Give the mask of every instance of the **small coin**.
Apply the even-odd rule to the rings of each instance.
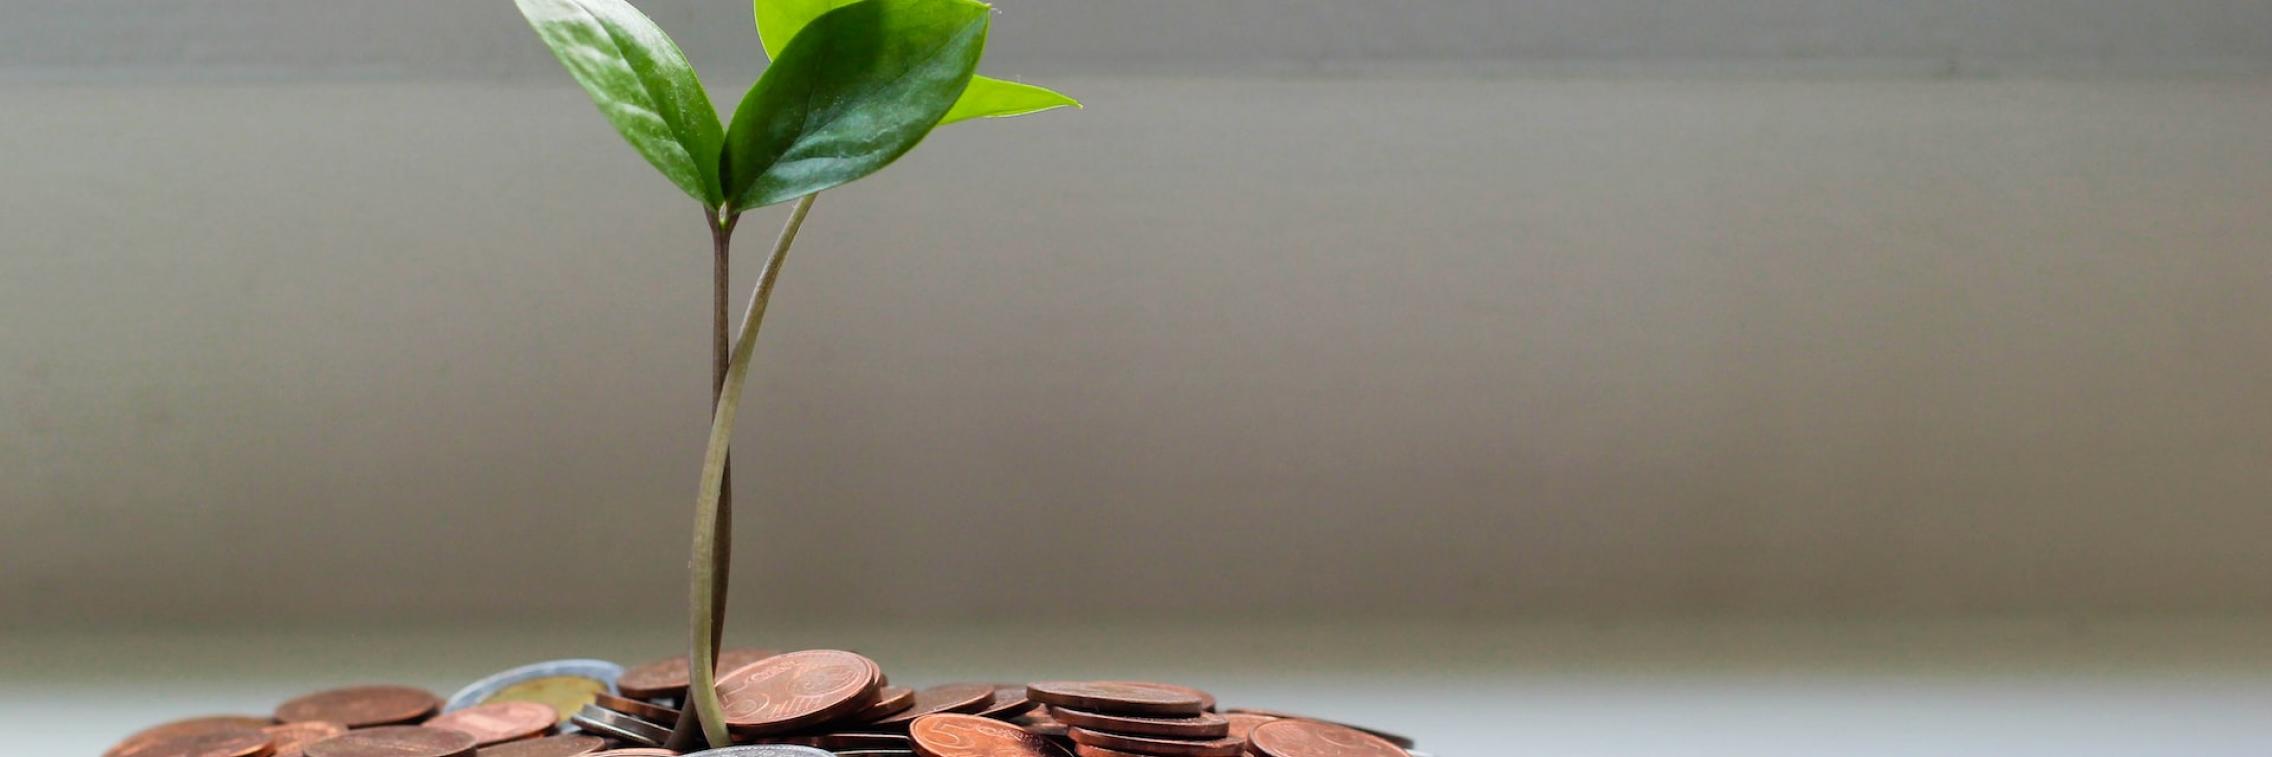
[[[1196,689],[1160,683],[1124,681],[1043,681],[1028,684],[1028,698],[1044,703],[1092,712],[1138,715],[1194,716],[1206,711],[1213,701],[1212,697]]]
[[[326,721],[303,721],[267,726],[258,729],[270,738],[273,748],[272,757],[301,757],[306,744],[344,734],[349,730],[342,724]]]
[[[1008,723],[973,715],[942,713],[923,716],[911,722],[910,731],[916,752],[924,757],[1064,757],[1064,752],[1045,738]]]
[[[588,734],[568,734],[506,743],[478,749],[476,757],[583,757],[604,750],[608,742],[603,738]]]
[[[1202,740],[1185,740],[1088,730],[1078,726],[1068,728],[1067,736],[1076,743],[1116,750],[1163,757],[1239,757],[1245,746],[1244,740],[1221,738]]]
[[[1025,684],[995,683],[994,700],[985,709],[977,713],[980,716],[1006,720],[1034,709],[1041,705],[1027,697]]]
[[[671,728],[646,721],[633,716],[601,708],[595,705],[587,705],[572,716],[572,722],[590,732],[651,747],[661,746],[670,737]]]
[[[273,719],[266,717],[231,715],[217,715],[192,718],[169,722],[138,731],[126,737],[104,753],[104,757],[124,757],[130,750],[154,741],[215,731],[256,730],[274,723]]]
[[[1321,721],[1294,719],[1281,719],[1258,726],[1249,736],[1249,749],[1261,757],[1410,757],[1406,751],[1386,739],[1349,727]]]
[[[656,723],[675,723],[681,715],[680,710],[635,699],[628,698],[602,692],[596,695],[593,704],[603,708],[631,715]]]
[[[880,689],[881,669],[865,656],[838,650],[811,650],[777,655],[742,667],[721,676],[716,688],[723,705],[722,714],[731,730],[748,736],[780,733],[834,720],[859,711],[873,703]]]
[[[690,681],[689,657],[681,656],[645,663],[626,670],[614,679],[618,693],[624,696],[638,699],[683,698]],[[777,655],[779,651],[745,647],[722,649],[718,654],[716,670],[721,674],[760,660]]]
[[[766,744],[764,745],[738,745],[691,753],[683,757],[837,757],[829,751],[811,747],[794,745]]]
[[[590,757],[677,757],[678,753],[668,749],[656,747],[633,747],[599,752],[587,756]]]
[[[866,749],[886,749],[907,750],[912,748],[910,736],[892,733],[842,732],[816,735],[778,737],[775,743],[813,747],[835,751]]]
[[[1246,739],[1254,728],[1264,723],[1279,719],[1275,716],[1263,715],[1249,712],[1231,711],[1221,714],[1229,724],[1227,736],[1239,739]]]
[[[426,727],[459,731],[474,736],[479,747],[539,736],[550,730],[556,723],[555,713],[549,705],[527,701],[501,701],[482,704],[441,714],[422,724]]]
[[[131,757],[265,757],[271,749],[269,737],[257,730],[245,728],[205,730],[188,734],[167,736],[144,742],[125,754]]]
[[[565,722],[599,692],[616,693],[613,681],[623,673],[622,666],[604,660],[584,659],[565,659],[534,663],[495,673],[466,686],[452,695],[443,710],[454,711],[480,704],[502,701],[531,701],[549,705],[556,711],[556,722]]]
[[[1181,718],[1116,715],[1056,707],[1050,707],[1049,712],[1053,718],[1070,726],[1127,734],[1157,736],[1180,739],[1213,739],[1227,737],[1230,732],[1230,721],[1212,712]]]
[[[899,713],[875,721],[874,725],[893,725],[907,722],[923,715],[938,713],[974,713],[986,708],[993,698],[994,685],[979,683],[935,685],[918,691],[914,694],[913,706]]]
[[[284,722],[325,721],[337,723],[351,729],[416,722],[432,714],[442,705],[438,697],[423,689],[391,685],[371,685],[340,688],[309,694],[284,702],[274,712],[276,720]]]
[[[1075,744],[1074,753],[1079,757],[1154,757],[1136,753],[1126,752],[1083,744]]]
[[[306,757],[471,757],[475,751],[474,737],[460,732],[416,726],[385,726],[351,731],[346,734],[308,744],[305,748]]]
[[[1408,737],[1364,726],[1272,710],[1242,707],[1229,709],[1230,713],[1242,713],[1280,719],[1292,719],[1307,720],[1338,725],[1367,733],[1388,741],[1404,749],[1409,749],[1415,746],[1415,741]]]
[[[847,718],[849,722],[872,723],[905,711],[914,706],[916,693],[913,689],[887,685],[880,688],[875,702],[854,715]]]

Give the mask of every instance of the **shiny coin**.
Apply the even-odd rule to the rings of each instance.
[[[681,715],[680,710],[635,699],[603,693],[597,694],[592,704],[607,709],[641,718],[655,723],[675,723]]]
[[[683,698],[689,685],[690,673],[688,657],[682,656],[646,663],[626,670],[614,679],[617,691],[622,696],[640,699]],[[720,675],[756,661],[777,655],[779,651],[745,647],[723,649],[719,652],[716,669]]]
[[[915,690],[907,688],[887,685],[880,687],[875,702],[846,720],[857,723],[872,723],[908,710],[915,705]]]
[[[586,705],[573,716],[572,721],[586,731],[651,747],[662,745],[670,736],[671,728],[592,705]]]
[[[339,688],[306,695],[284,702],[274,711],[275,719],[284,722],[325,721],[339,724],[351,729],[416,722],[434,713],[442,703],[435,695],[422,689],[390,685],[374,685]]]
[[[414,726],[385,726],[352,731],[343,735],[308,744],[305,749],[306,757],[471,757],[475,751],[474,737],[460,732]]]
[[[1264,715],[1247,712],[1231,711],[1222,714],[1228,724],[1229,728],[1226,735],[1231,738],[1246,739],[1255,727],[1280,718],[1274,716]]]
[[[104,753],[104,757],[121,757],[134,748],[170,738],[195,735],[217,731],[257,730],[273,723],[273,719],[264,717],[229,715],[217,715],[178,720],[147,728],[130,735]]]
[[[555,712],[549,705],[526,701],[501,701],[482,704],[441,714],[423,723],[425,727],[458,731],[474,736],[479,747],[538,736],[552,729],[556,722]]]
[[[1407,737],[1363,726],[1319,718],[1271,710],[1244,707],[1232,708],[1229,712],[1263,716],[1272,718],[1309,720],[1337,725],[1365,732],[1388,741],[1404,749],[1409,749],[1415,746],[1415,741]]]
[[[325,721],[304,721],[261,727],[260,731],[270,738],[273,749],[270,757],[301,757],[306,744],[344,734],[348,729],[342,724]]]
[[[1064,752],[1045,738],[1008,723],[972,715],[956,714],[931,714],[916,719],[909,725],[916,752],[924,757],[1064,757]]]
[[[1039,707],[1040,703],[1027,698],[1026,685],[998,683],[994,685],[994,699],[985,709],[975,713],[981,716],[1006,720]]]
[[[1198,690],[1169,684],[1125,681],[1043,681],[1028,684],[1028,697],[1039,702],[1091,712],[1140,715],[1193,716],[1205,711],[1212,703],[1212,697]]]
[[[257,730],[242,728],[206,730],[189,734],[163,737],[144,742],[125,754],[129,757],[265,757],[271,749],[269,737]]]
[[[1068,728],[1067,736],[1076,743],[1120,751],[1165,757],[1239,757],[1245,746],[1242,740],[1223,738],[1204,740],[1187,740],[1094,731],[1077,726]]]
[[[569,734],[500,744],[479,749],[475,757],[584,757],[605,749],[607,742],[604,738],[588,734]]]
[[[1410,757],[1405,750],[1385,739],[1350,727],[1315,720],[1281,719],[1256,727],[1249,737],[1250,750],[1261,757]]]
[[[532,701],[552,706],[556,714],[556,722],[565,722],[599,692],[616,693],[613,682],[624,672],[621,666],[611,662],[589,659],[566,659],[529,664],[490,675],[463,688],[450,697],[443,711],[454,711],[480,704],[503,701]]]
[[[974,713],[984,709],[992,702],[994,687],[990,684],[948,684],[926,688],[916,692],[911,707],[899,713],[875,721],[875,725],[892,725],[904,723],[920,716],[937,713]]]
[[[748,736],[787,732],[837,719],[859,711],[873,703],[880,687],[881,669],[870,659],[854,653],[835,650],[811,650],[777,655],[739,668],[722,676],[716,687],[723,706],[722,714],[731,730]]]
[[[1156,736],[1179,739],[1213,739],[1227,737],[1230,732],[1230,722],[1222,716],[1210,713],[1180,718],[1115,715],[1055,707],[1050,707],[1049,714],[1055,719],[1068,725],[1116,733]]]

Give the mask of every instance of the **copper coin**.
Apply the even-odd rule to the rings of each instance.
[[[993,699],[993,686],[989,684],[948,684],[926,688],[915,692],[913,706],[903,712],[875,721],[875,725],[890,725],[904,723],[922,715],[941,713],[974,713],[984,709]]]
[[[1010,718],[1005,721],[1037,735],[1049,737],[1065,737],[1068,726],[1064,723],[1057,720],[1044,709],[1036,709],[1015,717]]]
[[[1247,739],[1252,730],[1261,724],[1275,720],[1280,718],[1272,716],[1246,712],[1233,711],[1221,714],[1229,724],[1228,737],[1240,739]]]
[[[940,713],[928,715],[916,719],[909,725],[916,752],[924,757],[1064,757],[1064,752],[1045,738],[1010,724],[973,715]]]
[[[602,737],[586,734],[569,734],[507,743],[478,749],[476,757],[583,757],[605,749],[607,742]]]
[[[588,755],[587,757],[677,757],[678,753],[671,750],[658,747],[633,747],[599,752]]]
[[[550,705],[527,701],[502,701],[476,705],[435,716],[422,724],[426,727],[458,731],[474,736],[479,747],[538,736],[550,730],[556,722],[556,713]]]
[[[1082,744],[1075,744],[1074,753],[1079,757],[1153,757],[1151,756]]]
[[[346,734],[306,745],[305,750],[306,757],[471,757],[475,751],[474,736],[457,731],[411,726],[384,726],[351,731]]]
[[[1045,681],[1028,684],[1028,697],[1043,703],[1093,712],[1140,715],[1194,716],[1207,710],[1213,698],[1197,689],[1160,683],[1120,681]]]
[[[876,701],[856,714],[847,718],[849,722],[864,723],[871,723],[907,710],[915,704],[915,690],[907,688],[887,685],[879,688]]]
[[[264,757],[272,751],[269,737],[257,730],[245,728],[207,730],[195,733],[162,737],[144,742],[125,753],[129,757]]]
[[[1245,746],[1245,741],[1226,737],[1204,740],[1186,740],[1089,730],[1078,726],[1068,727],[1067,737],[1076,743],[1162,757],[1239,757]]]
[[[894,733],[841,732],[837,733],[761,739],[759,743],[774,743],[807,746],[835,751],[852,750],[911,750],[911,737]]]
[[[640,699],[683,698],[690,681],[689,657],[681,656],[647,663],[626,670],[615,682],[622,696]],[[744,647],[722,649],[718,654],[717,670],[721,675],[753,662],[777,655],[778,651]]]
[[[592,703],[602,708],[630,715],[653,722],[662,723],[675,723],[681,715],[680,710],[634,699],[617,696],[600,692]]]
[[[1263,757],[1410,757],[1406,751],[1388,740],[1350,727],[1315,720],[1281,719],[1257,727],[1249,736],[1250,749]]]
[[[873,703],[879,691],[881,670],[872,660],[854,653],[836,650],[810,650],[779,655],[746,665],[722,676],[716,687],[729,729],[748,735],[788,732],[853,714]]]
[[[104,753],[104,757],[123,757],[129,750],[157,741],[175,737],[196,735],[216,731],[256,730],[274,723],[274,719],[263,717],[228,715],[218,715],[177,720],[140,730],[123,739]]]
[[[1040,703],[1027,698],[1026,685],[998,683],[994,685],[994,700],[983,710],[976,713],[982,716],[1006,720],[1039,707]]]
[[[1051,706],[1049,713],[1053,718],[1070,726],[1127,734],[1157,736],[1179,739],[1214,739],[1229,736],[1230,722],[1222,716],[1211,713],[1179,718],[1117,715],[1090,712]]]
[[[1416,743],[1412,738],[1364,726],[1302,715],[1264,709],[1243,708],[1232,708],[1229,712],[1263,716],[1271,718],[1308,720],[1342,726],[1367,733],[1388,741],[1404,749],[1411,749]]]
[[[270,738],[274,750],[271,757],[301,757],[306,744],[344,734],[348,729],[343,725],[327,721],[304,721],[262,727],[258,729]]]
[[[281,722],[325,721],[338,723],[352,729],[412,722],[425,718],[439,709],[442,701],[432,693],[413,687],[378,685],[342,688],[309,694],[285,702],[277,707],[274,717]]]

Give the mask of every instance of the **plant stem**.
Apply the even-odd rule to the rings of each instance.
[[[730,745],[715,685],[717,636],[723,617],[725,575],[723,559],[731,534],[713,527],[719,522],[732,429],[758,334],[770,296],[793,241],[818,194],[799,197],[762,270],[745,314],[718,393],[698,493],[695,531],[691,556],[689,689],[687,710],[695,712],[711,749]]]
[[[721,215],[715,209],[705,208],[705,216],[713,240],[712,365],[712,404],[714,412],[725,381],[730,355],[728,310],[731,237],[740,217],[738,212]],[[721,480],[719,503],[715,518],[708,522],[713,532],[727,534],[729,538],[720,541],[709,567],[718,585],[714,593],[709,645],[713,657],[721,646],[725,604],[730,576],[732,518],[730,457]],[[700,723],[693,708],[683,709],[665,745],[677,751],[691,751],[696,739],[702,737]]]

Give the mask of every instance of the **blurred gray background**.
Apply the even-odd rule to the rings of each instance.
[[[1047,626],[1069,660],[1086,648],[1190,662],[1200,647],[1326,676],[1334,664],[1485,678],[1534,665],[1592,673],[1731,665],[1746,672],[2029,669],[2043,675],[2268,673],[2272,573],[2272,4],[2261,0],[2045,1],[1001,0],[986,72],[1063,88],[1089,109],[947,128],[889,171],[821,198],[775,298],[738,439],[737,628],[812,628],[808,638],[949,628],[976,647],[1021,637],[968,628]],[[280,628],[631,627],[607,649],[652,649],[677,640],[689,514],[707,415],[707,248],[696,209],[623,145],[505,2],[0,0],[0,625],[82,653],[18,656],[64,678],[176,654],[242,665]],[[2016,705],[2002,753],[2221,753],[2246,717],[2139,722],[2140,700],[2250,709],[2272,699],[2264,675],[2220,687],[2115,685],[2034,701],[2001,686],[1849,700],[1903,724]],[[743,3],[642,2],[686,48],[723,106],[762,69]],[[1541,738],[1688,690],[1535,687],[1513,694]],[[1571,735],[1555,753],[1717,753],[1683,735],[1742,720],[1706,706],[1617,748]],[[1747,700],[1768,718],[1815,706],[1819,754],[1854,726],[1805,686]],[[1392,686],[1352,708],[1406,707],[1406,729],[1453,732],[1464,719]],[[76,647],[86,634],[209,629],[215,644],[138,640],[128,656]],[[737,297],[782,214],[773,208],[743,221]],[[2068,743],[2034,742],[2028,707],[2068,719]],[[928,661],[977,652],[855,635]],[[1772,754],[1792,741],[1762,736],[1727,751]]]

